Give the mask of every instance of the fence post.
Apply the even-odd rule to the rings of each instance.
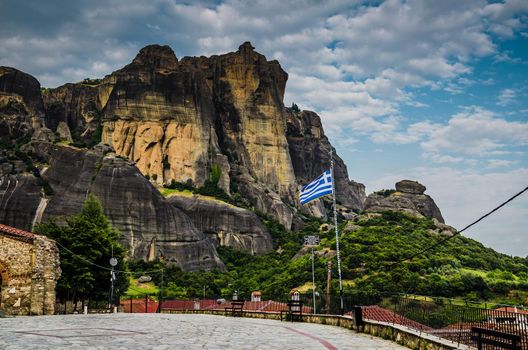
[[[133,308],[132,295],[130,298],[130,313],[133,313]]]
[[[145,295],[145,313],[148,313],[148,295]]]
[[[461,346],[460,345],[461,338],[462,332],[462,325],[464,322],[466,310],[466,308],[464,308],[462,314],[462,319],[460,323],[458,338],[457,347]]]
[[[358,332],[361,329],[359,328],[363,326],[363,324],[362,310],[361,306],[355,305],[354,308],[354,316],[355,322],[357,329]]]

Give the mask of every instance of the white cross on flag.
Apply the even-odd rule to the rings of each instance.
[[[332,178],[331,171],[327,170],[313,181],[303,187],[302,188],[300,194],[300,201],[303,205],[315,199],[325,195],[332,194],[333,192]]]

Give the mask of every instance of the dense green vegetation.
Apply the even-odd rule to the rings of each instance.
[[[95,86],[100,84],[102,80],[100,79],[96,79],[86,78],[80,83],[84,85]]]
[[[241,207],[248,208],[247,203],[243,201],[239,193],[238,194],[235,190],[232,196],[229,195],[217,185],[221,177],[221,166],[214,164],[211,169],[209,179],[207,179],[201,187],[195,187],[192,181],[184,182],[178,182],[173,179],[169,185],[165,185],[165,189],[172,190],[176,190],[182,192],[189,191],[195,194],[212,197],[230,204]],[[173,192],[160,189],[161,193],[165,195],[171,194]]]
[[[374,217],[359,216],[355,224],[360,228],[342,235],[340,242],[345,293],[377,294],[382,293],[402,293],[485,300],[508,303],[524,304],[528,296],[528,261],[519,257],[510,257],[496,252],[471,239],[460,236],[448,241],[428,254],[388,269],[389,264],[446,238],[432,231],[435,227],[431,219],[418,218],[401,213],[386,211]],[[311,262],[309,253],[291,260],[302,247],[302,236],[309,234],[319,234],[322,239],[318,251],[335,249],[335,239],[333,230],[320,230],[323,221],[314,219],[308,220],[302,231],[288,232],[274,220],[262,214],[262,219],[274,240],[274,251],[264,256],[254,256],[225,247],[219,247],[219,253],[228,270],[188,273],[173,267],[165,267],[165,293],[167,297],[230,296],[235,289],[246,299],[253,290],[261,290],[265,298],[282,297],[291,290],[311,281]],[[332,292],[337,292],[337,279],[335,257],[329,258],[318,257],[315,261],[316,283],[320,292],[325,293],[326,265],[328,260],[334,261]],[[131,270],[161,268],[163,264],[159,262],[153,263],[138,262],[131,265]],[[160,284],[160,276],[152,276],[156,285]],[[341,223],[342,230],[346,223]]]
[[[432,220],[413,217],[402,213],[392,212],[384,212],[378,217],[367,219],[360,219],[357,223],[361,228],[346,235],[342,240],[343,264],[346,268],[344,272],[344,278],[354,280],[356,288],[395,292],[407,291],[418,294],[450,297],[461,296],[472,298],[489,299],[516,289],[528,291],[528,265],[526,260],[518,257],[514,258],[496,252],[471,239],[460,236],[446,242],[427,254],[417,257],[411,261],[400,264],[391,269],[387,269],[388,262],[397,261],[403,257],[434,244],[445,237],[430,231],[434,226]]]
[[[80,214],[66,218],[66,225],[60,225],[54,221],[37,225],[36,232],[47,236],[55,240],[59,246],[60,260],[62,273],[57,285],[57,296],[60,301],[69,300],[77,301],[96,300],[108,300],[110,285],[110,272],[98,266],[108,266],[113,250],[113,255],[118,261],[117,270],[126,270],[125,260],[126,250],[118,243],[119,232],[111,227],[108,219],[105,215],[98,199],[90,194],[84,204]],[[117,297],[128,288],[128,276],[118,273],[115,285]]]

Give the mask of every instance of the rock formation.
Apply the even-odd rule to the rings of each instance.
[[[7,145],[17,141],[20,142],[27,141],[31,136],[35,130],[44,126],[44,109],[40,89],[40,84],[34,77],[10,67],[0,67],[0,149],[2,144]]]
[[[191,196],[176,195],[168,197],[169,202],[189,216],[197,228],[208,235],[215,245],[228,246],[257,255],[270,252],[273,248],[272,239],[254,212],[234,206],[224,202],[210,198],[195,195]]]
[[[396,191],[387,195],[380,193],[374,193],[369,195],[365,203],[365,212],[372,212],[386,210],[403,211],[418,216],[423,216],[436,219],[441,223],[445,223],[440,210],[431,197],[425,194],[426,187],[418,182],[409,180],[403,180],[395,184]]]
[[[277,61],[268,61],[246,41],[237,52],[211,57],[185,57],[179,61],[169,46],[152,45],[143,48],[130,64],[99,81],[88,84],[69,84],[44,92],[44,99],[50,128],[57,131],[59,122],[67,123],[75,140],[86,143],[97,134],[98,122],[102,131],[102,141],[113,146],[117,154],[135,162],[140,171],[158,185],[168,184],[173,180],[180,182],[190,181],[200,187],[209,177],[213,166],[219,166],[223,173],[218,185],[227,192],[237,191],[257,209],[275,216],[285,227],[290,228],[294,220],[297,184],[319,174],[321,169],[328,166],[330,145],[323,131],[319,117],[314,113],[306,112],[298,124],[282,104],[287,76]],[[354,209],[361,210],[364,199],[364,187],[348,179],[346,168],[340,158],[336,156],[336,173],[339,203]],[[307,161],[302,161],[305,155],[310,155]],[[310,152],[310,147],[316,151],[313,156]],[[314,132],[304,134],[308,128]]]
[[[306,111],[297,116],[282,105],[287,76],[277,61],[269,61],[246,41],[236,52],[210,57],[186,57],[178,60],[169,46],[150,45],[142,49],[130,64],[104,77],[41,91],[38,80],[13,68],[0,67],[0,222],[27,229],[37,222],[78,212],[88,192],[100,198],[113,225],[122,232],[124,243],[134,258],[163,257],[188,270],[222,266],[209,236],[223,232],[217,243],[231,245],[257,254],[270,250],[269,236],[252,213],[220,205],[208,206],[201,203],[170,205],[155,188],[177,181],[203,187],[216,170],[220,170],[219,187],[229,194],[239,196],[253,208],[273,216],[288,229],[300,222],[299,209],[316,216],[325,216],[323,202],[315,202],[307,210],[299,205],[297,195],[299,186],[322,173],[329,165],[331,146],[323,131],[320,119],[315,113]],[[349,211],[363,209],[364,186],[349,180],[346,167],[338,156],[334,155],[338,203]],[[210,212],[219,213],[215,220],[198,220],[197,215]],[[100,142],[113,150],[104,150]]]

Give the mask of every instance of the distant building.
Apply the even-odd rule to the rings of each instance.
[[[53,314],[55,305],[55,287],[61,273],[59,261],[59,253],[55,242],[43,236],[0,224],[0,309],[7,314],[16,315],[36,315]]]
[[[505,324],[513,324],[521,326],[524,329],[528,329],[528,310],[519,309],[516,307],[503,307],[487,311],[488,315],[488,323]]]

